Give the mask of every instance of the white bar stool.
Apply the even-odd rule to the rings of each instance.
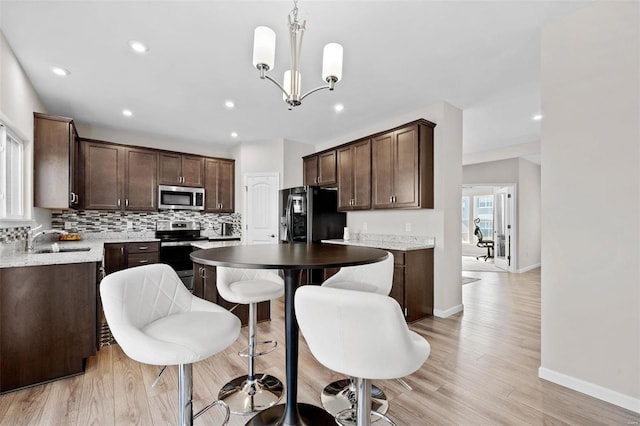
[[[383,261],[370,264],[342,268],[335,274],[323,282],[322,287],[337,288],[387,295],[391,292],[393,277],[394,258],[392,253],[388,252],[388,257]],[[326,411],[335,416],[346,409],[355,407],[357,403],[355,382],[354,377],[347,379],[341,379],[328,384],[321,393],[321,402]],[[384,391],[371,383],[371,398],[372,410],[384,415],[388,410],[388,401]]]
[[[249,340],[246,352],[239,352],[240,356],[248,357],[248,375],[240,376],[225,384],[219,392],[218,397],[228,405],[232,413],[244,415],[261,411],[273,406],[281,399],[284,387],[280,380],[272,376],[254,372],[254,358],[268,353],[275,349],[277,342],[273,341],[256,342],[257,308],[257,303],[276,299],[284,295],[284,280],[273,270],[251,269],[216,267],[216,282],[219,295],[231,303],[244,304],[249,304]],[[256,352],[257,345],[272,345],[270,349],[260,352]]]
[[[295,308],[299,327],[314,357],[327,368],[356,378],[357,406],[355,410],[350,408],[337,414],[336,421],[343,426],[355,416],[357,426],[370,426],[372,414],[394,425],[396,424],[386,416],[371,410],[371,379],[393,379],[408,375],[419,369],[429,356],[430,346],[426,339],[409,329],[397,301],[389,297],[372,293],[366,293],[349,290],[311,286],[303,286],[296,291],[295,300]]]
[[[240,320],[222,307],[191,295],[171,266],[163,264],[154,264],[127,269],[107,275],[100,284],[100,293],[105,317],[115,339],[127,356],[139,362],[154,365],[177,365],[179,386],[179,426],[192,425],[194,419],[215,405],[222,405],[226,412],[225,425],[229,418],[229,409],[219,399],[194,415],[192,405],[192,364],[205,359],[227,348],[238,338],[240,331]]]

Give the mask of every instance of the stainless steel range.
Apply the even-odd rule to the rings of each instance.
[[[207,240],[207,237],[201,236],[201,227],[199,222],[187,221],[157,221],[156,226],[155,237],[160,240],[160,262],[168,264],[175,270],[182,281],[189,290],[193,290],[193,268],[190,254],[194,249],[191,245],[192,241],[203,240]]]

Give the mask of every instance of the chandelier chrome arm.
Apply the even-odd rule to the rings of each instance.
[[[279,82],[268,75],[267,76],[266,71],[269,69],[264,66],[262,66],[258,67],[258,68],[260,72],[260,79],[266,79],[270,81],[276,85],[284,94],[287,97],[291,96],[289,94],[283,86]]]
[[[332,79],[328,79],[328,85],[322,86],[320,86],[309,91],[304,94],[300,97],[300,101],[301,101],[309,95],[315,92],[325,89],[332,91],[334,90],[335,82],[336,82],[334,78],[330,78]]]

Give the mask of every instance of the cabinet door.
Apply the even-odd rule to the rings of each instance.
[[[205,176],[204,180],[205,194],[205,210],[208,212],[233,212],[235,207],[234,205],[235,183],[235,162],[219,159],[207,158],[205,161]]]
[[[204,274],[203,265],[197,263],[193,263],[193,289],[192,294],[197,297],[203,298],[203,294]]]
[[[235,162],[221,160],[219,165],[218,174],[217,196],[219,205],[219,212],[233,212],[235,208],[234,202],[235,186]]]
[[[394,198],[393,203],[394,207],[419,207],[419,172],[418,128],[414,125],[394,132],[393,161],[393,194]]]
[[[352,210],[352,205],[354,201],[354,181],[353,177],[354,159],[354,150],[352,146],[348,146],[337,150],[337,177],[338,199],[338,210],[343,211],[348,210]]]
[[[371,140],[353,144],[353,198],[352,209],[357,210],[371,208]]]
[[[392,288],[389,296],[396,300],[400,306],[404,316],[406,317],[407,315],[405,299],[405,267],[402,265],[394,265],[393,279]]]
[[[393,207],[392,199],[393,193],[393,165],[394,135],[392,131],[374,138],[372,141],[372,195],[374,208],[389,208]]]
[[[78,208],[82,205],[80,198],[81,197],[80,190],[81,185],[80,182],[80,169],[79,165],[80,161],[80,147],[79,138],[74,123],[70,122],[70,139],[69,143],[70,149],[69,153],[70,157],[69,162],[69,172],[70,194],[70,202],[69,207]]]
[[[336,150],[321,154],[318,157],[318,184],[322,186],[327,185],[336,184]]]
[[[181,164],[182,170],[182,185],[186,186],[201,187],[204,185],[204,157],[183,155]]]
[[[159,156],[158,181],[160,185],[182,185],[182,157],[180,154],[166,153],[160,153]]]
[[[125,148],[125,170],[124,187],[125,209],[136,211],[152,211],[157,210],[157,171],[158,155],[156,151],[130,148]]]
[[[306,185],[314,186],[318,184],[318,156],[312,156],[303,159],[303,183],[306,187]]]
[[[70,192],[72,187],[70,162],[72,155],[70,149],[72,124],[71,119],[34,113],[34,143],[33,147],[34,169],[34,206],[53,209],[67,209],[73,206],[71,202],[73,197]]]
[[[123,161],[121,153],[121,147],[106,144],[87,142],[83,143],[84,179],[84,208],[88,210],[120,210],[124,200],[121,199],[121,176],[123,176]]]
[[[109,243],[104,245],[104,251],[105,273],[108,274],[121,270],[126,269],[128,265],[127,266],[126,245],[123,243]]]

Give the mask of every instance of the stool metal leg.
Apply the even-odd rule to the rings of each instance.
[[[355,409],[357,401],[356,389],[353,377],[332,382],[324,388],[321,394],[321,402],[324,409],[331,414],[335,416],[344,410]],[[385,414],[388,410],[389,405],[386,396],[382,390],[371,383],[371,411]],[[344,423],[355,424],[355,419],[350,422],[346,419],[342,419]],[[379,420],[375,416],[372,421]]]
[[[370,380],[356,377],[355,382],[358,399],[356,411],[357,422],[358,426],[370,426],[371,422],[370,415],[371,399]]]
[[[192,390],[192,364],[180,364],[178,367],[178,380],[179,402],[179,426],[191,426],[193,423]]]
[[[225,384],[218,394],[218,398],[226,403],[232,413],[243,415],[261,411],[274,405],[281,399],[283,392],[283,385],[281,381],[273,376],[262,374],[256,374],[254,370],[254,359],[257,355],[255,351],[256,341],[256,333],[257,315],[256,317],[257,304],[251,303],[249,306],[249,339],[248,372],[247,376],[240,376]]]

